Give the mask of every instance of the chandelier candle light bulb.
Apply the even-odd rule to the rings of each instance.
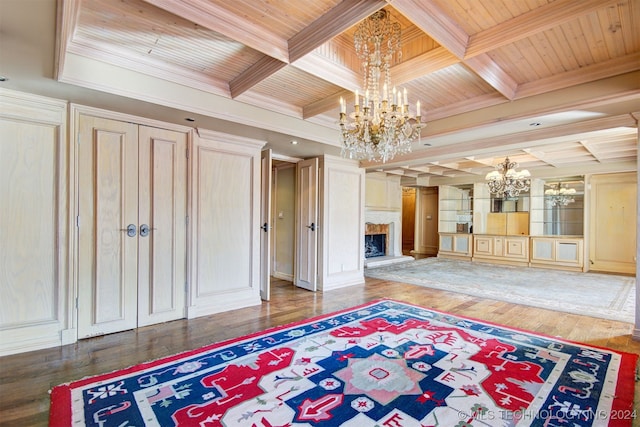
[[[558,184],[553,186],[545,191],[545,196],[547,196],[547,203],[551,206],[566,206],[570,204],[575,202],[574,196],[576,192],[575,188],[569,188],[558,183]]]
[[[351,159],[377,161],[385,162],[400,154],[409,153],[411,149],[411,144],[420,137],[421,130],[427,125],[421,121],[420,101],[416,102],[416,116],[410,114],[407,88],[399,89],[391,85],[390,70],[390,62],[396,52],[400,56],[400,24],[391,21],[389,13],[382,8],[359,24],[354,35],[354,43],[357,54],[362,61],[364,72],[364,107],[361,115],[359,107],[359,91],[355,91],[354,113],[347,114],[345,101],[341,99],[339,121],[342,139],[342,155]],[[388,92],[392,87],[392,95]]]

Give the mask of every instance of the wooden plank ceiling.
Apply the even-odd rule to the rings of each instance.
[[[61,0],[60,7],[72,13],[62,14],[60,64],[67,52],[92,58],[336,129],[340,95],[353,104],[353,91],[362,87],[361,65],[354,52],[353,35],[357,23],[382,7],[402,26],[402,52],[390,70],[394,84],[408,89],[411,101],[421,100],[423,115],[429,123],[447,120],[547,94],[640,70],[640,0],[362,0],[117,0]],[[468,124],[431,130],[427,126],[413,153],[385,164],[362,164],[369,169],[411,177],[483,175],[507,155],[530,170],[612,162],[635,162],[637,131],[628,126],[637,118],[623,108],[615,109],[613,100],[595,98],[556,110],[535,105],[502,118],[476,122],[470,132]],[[637,90],[614,102],[629,102],[633,111],[640,111],[639,94]]]

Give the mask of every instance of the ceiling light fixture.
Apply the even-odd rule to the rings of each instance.
[[[415,117],[410,114],[406,88],[398,91],[391,83],[390,68],[391,59],[395,53],[401,54],[400,47],[401,32],[399,23],[391,21],[389,13],[382,8],[359,24],[354,35],[355,50],[362,63],[364,74],[364,98],[361,110],[359,93],[356,89],[354,100],[354,111],[347,116],[346,109],[346,100],[341,97],[339,121],[342,137],[342,155],[351,159],[380,161],[385,162],[400,154],[411,152],[411,143],[420,136],[421,129],[427,125],[421,121],[420,101],[417,101]]]
[[[575,201],[574,195],[576,194],[576,188],[570,188],[565,184],[564,186],[559,183],[555,184],[551,184],[551,188],[547,189],[545,192],[545,198],[547,203],[551,206],[566,206],[571,203],[574,203]]]
[[[485,178],[489,187],[490,192],[498,198],[503,198],[506,196],[509,198],[517,198],[521,192],[528,192],[531,183],[529,171],[525,169],[519,172],[515,170],[519,165],[515,162],[511,162],[507,156],[504,162],[497,165],[496,170],[488,173]]]

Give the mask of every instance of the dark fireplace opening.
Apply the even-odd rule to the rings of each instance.
[[[372,234],[368,235],[365,235],[365,258],[377,257],[386,255],[386,234]]]

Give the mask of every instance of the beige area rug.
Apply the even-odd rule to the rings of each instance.
[[[627,276],[591,273],[579,273],[539,268],[524,268],[433,257],[391,265],[365,269],[365,276],[375,278],[412,284],[475,296],[572,313],[632,323],[634,322],[635,298],[635,278]]]

